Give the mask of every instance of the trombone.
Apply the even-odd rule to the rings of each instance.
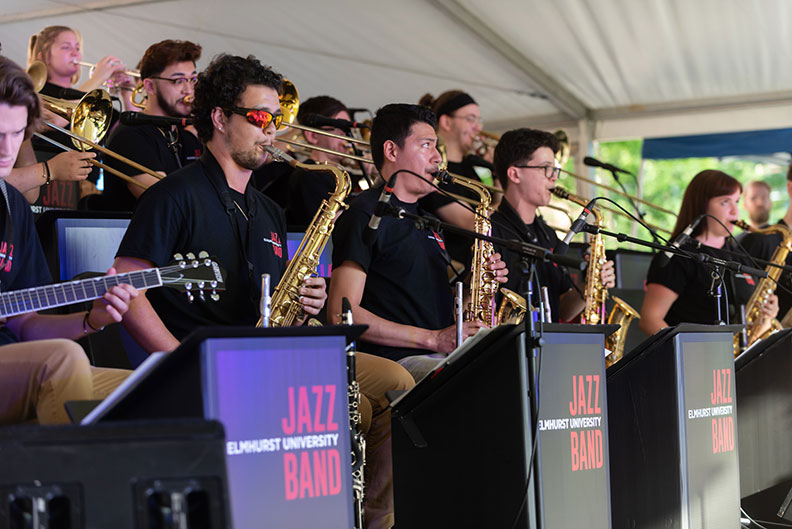
[[[78,150],[85,150],[85,146],[95,149],[157,179],[162,179],[161,175],[133,161],[97,144],[104,136],[109,125],[112,108],[108,94],[103,90],[98,89],[88,93],[79,102],[74,102],[40,95],[44,108],[70,121],[72,131],[68,130],[46,121],[47,126],[70,137]],[[130,183],[146,189],[148,186],[137,181],[123,173],[94,159],[89,159],[90,163]],[[38,137],[66,151],[75,150],[39,133],[33,133]]]

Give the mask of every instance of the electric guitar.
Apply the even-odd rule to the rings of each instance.
[[[218,292],[224,291],[225,272],[215,261],[211,260],[206,252],[200,252],[197,259],[193,253],[186,254],[186,260],[180,253],[174,256],[174,261],[161,268],[154,268],[112,275],[73,281],[7,292],[0,294],[0,317],[9,317],[30,312],[65,306],[100,298],[114,286],[121,284],[129,284],[138,289],[148,289],[164,286],[185,292],[189,301],[193,302],[197,294],[200,301],[206,301],[206,292],[212,301],[220,300]]]

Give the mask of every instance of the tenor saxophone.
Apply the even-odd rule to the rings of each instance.
[[[491,327],[503,323],[519,323],[526,312],[526,304],[523,297],[506,288],[502,288],[503,300],[497,311],[495,298],[500,286],[494,273],[488,268],[489,260],[494,252],[493,243],[476,238],[472,247],[472,254],[470,288],[470,298],[463,316],[465,321],[479,321]],[[490,193],[482,183],[475,180],[439,171],[438,178],[445,183],[455,183],[478,194],[479,202],[475,209],[474,232],[484,235],[491,236],[491,225],[490,216],[493,211]]]
[[[621,325],[617,331],[605,338],[605,348],[612,352],[606,359],[606,365],[609,366],[619,361],[623,356],[627,331],[634,318],[640,318],[639,313],[623,300],[617,296],[612,297],[614,305],[609,313],[605,315],[605,306],[609,295],[608,290],[600,280],[602,268],[606,261],[604,242],[601,234],[597,233],[591,236],[589,261],[587,270],[585,294],[585,306],[581,316],[581,324],[595,324],[604,323]],[[552,191],[555,196],[585,207],[589,202],[568,192],[560,186],[556,186]],[[603,227],[602,215],[598,208],[592,208],[592,214],[598,227]]]
[[[760,327],[763,322],[762,306],[774,292],[783,269],[769,265],[766,269],[768,276],[760,280],[749,299],[745,309],[746,342],[745,348],[783,328],[777,319],[773,318],[770,323],[770,328],[759,334]],[[769,261],[777,265],[785,264],[787,256],[792,250],[792,231],[782,225],[777,224],[761,229],[754,229],[744,221],[738,220],[733,223],[744,230],[763,235],[778,234],[782,237],[782,241],[774,251]],[[739,336],[735,336],[735,357],[743,350],[739,343]]]
[[[307,164],[301,163],[281,150],[271,146],[264,147],[276,160],[287,162],[293,167],[309,171],[333,172],[335,180],[335,190],[321,205],[310,224],[295,254],[292,258],[283,276],[275,289],[271,299],[270,326],[281,327],[292,325],[302,312],[299,290],[303,286],[305,279],[311,276],[316,271],[321,254],[331,235],[337,213],[348,207],[344,202],[351,190],[351,180],[347,172],[334,165],[325,163],[317,164]],[[256,327],[261,327],[264,321],[260,318]]]

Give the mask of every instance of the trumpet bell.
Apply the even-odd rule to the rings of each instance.
[[[70,122],[71,131],[76,135],[97,143],[102,139],[108,130],[113,110],[109,94],[105,90],[97,89],[86,94],[77,102],[59,99],[44,95],[40,95],[45,108]],[[84,144],[75,138],[71,139],[78,150],[84,150]]]

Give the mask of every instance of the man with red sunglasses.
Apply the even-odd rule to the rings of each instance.
[[[193,107],[194,124],[206,148],[200,160],[170,175],[141,196],[133,218],[117,253],[115,264],[121,272],[163,265],[176,253],[207,251],[227,269],[226,290],[217,302],[189,304],[183,295],[148,291],[131,304],[126,329],[147,352],[172,350],[194,329],[207,325],[254,325],[259,317],[260,279],[262,273],[271,274],[273,289],[285,271],[287,263],[285,216],[280,207],[251,186],[251,173],[266,161],[268,154],[264,147],[272,144],[277,126],[282,119],[279,101],[282,77],[255,59],[220,54],[198,78]],[[366,486],[367,527],[386,527],[392,487],[390,463],[390,416],[385,391],[407,389],[414,384],[411,376],[395,362],[360,353],[357,358],[358,381],[365,397],[363,430],[367,437],[367,476],[377,476]],[[305,315],[318,315],[326,299],[324,278],[307,278],[300,293]]]
[[[187,41],[165,40],[148,47],[138,66],[146,96],[142,115],[178,118],[187,118],[191,111],[194,86],[197,79],[196,61],[200,58],[202,49],[200,45]],[[110,133],[107,145],[111,150],[159,173],[164,176],[199,158],[203,149],[193,128],[176,125],[126,125],[120,122]],[[111,175],[105,177],[104,208],[121,211],[133,211],[138,198],[145,189]],[[146,186],[152,185],[158,181],[155,177],[145,174],[114,158],[108,158],[107,164]]]

